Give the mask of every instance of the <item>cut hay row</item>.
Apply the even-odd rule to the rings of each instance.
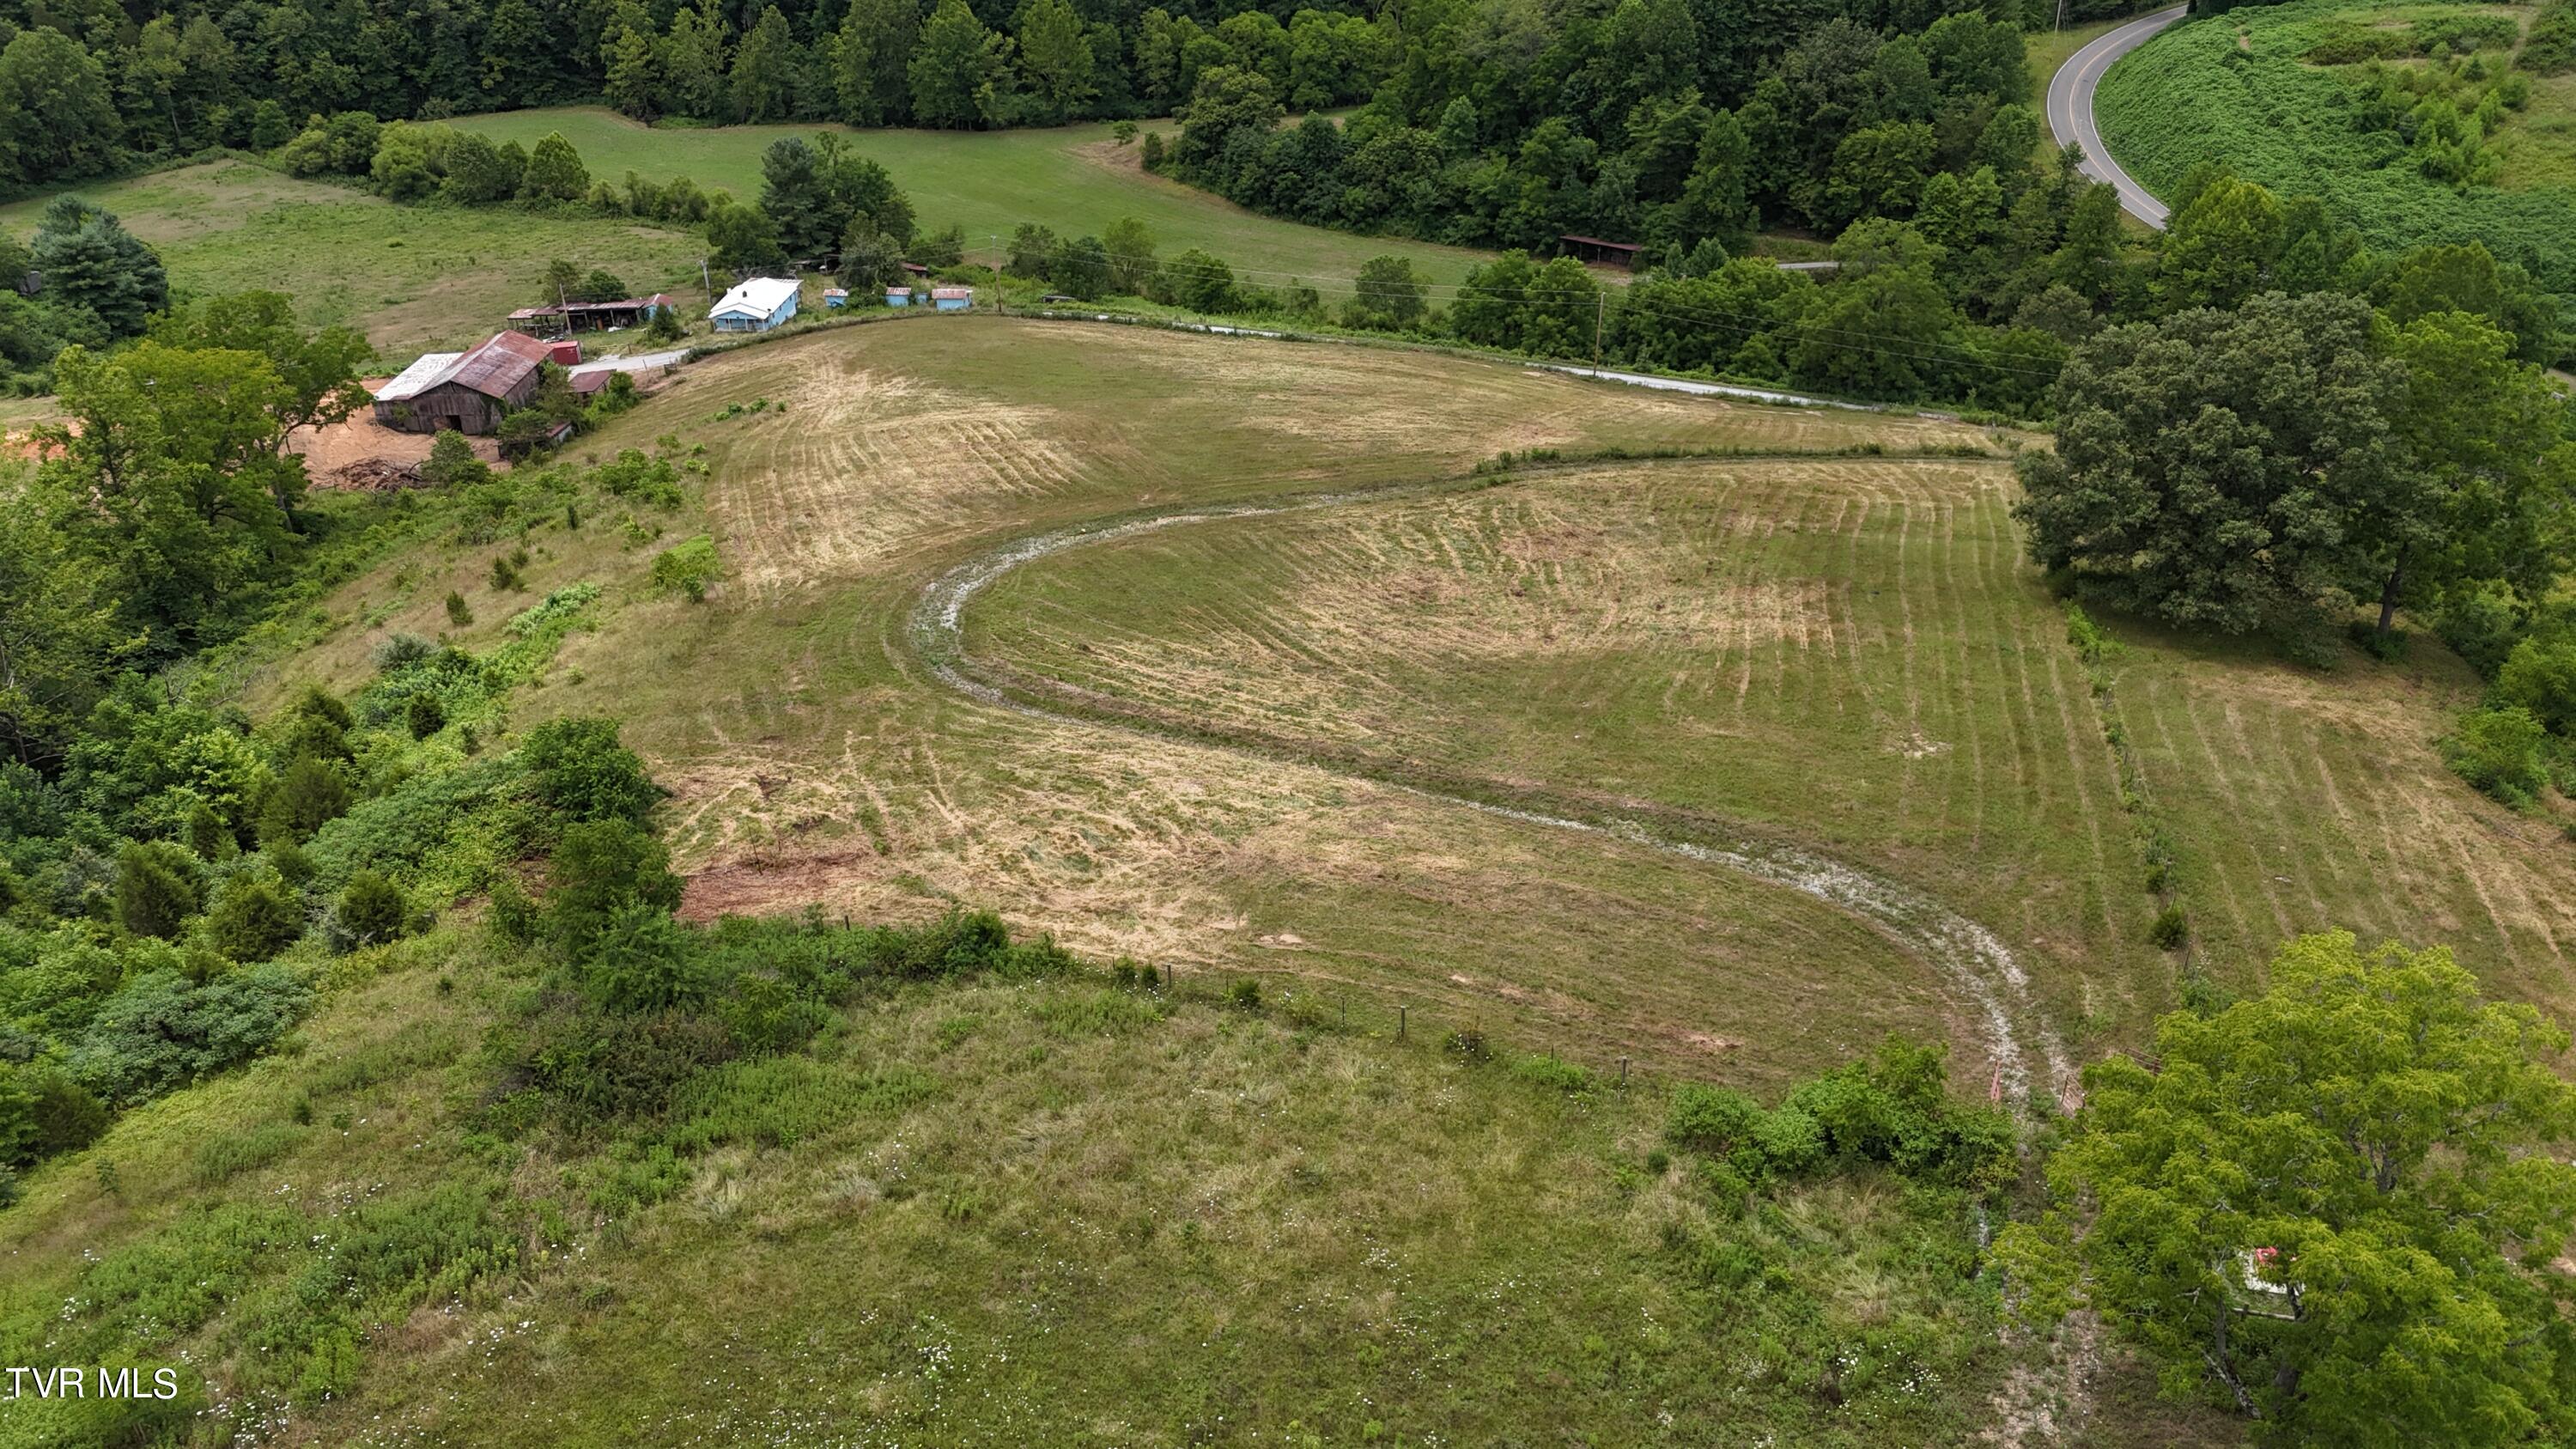
[[[2506,988],[2545,998],[2562,993],[2567,943],[2576,939],[2576,869],[2551,831],[2476,798],[2444,770],[2432,745],[2444,701],[2394,672],[2359,664],[2335,676],[2318,676],[2261,660],[2218,660],[2139,650],[2124,667],[2123,692],[2144,767],[2183,847],[2186,890],[2203,907],[2195,921],[2207,953],[2241,982],[2282,931],[2344,928],[2374,939],[2453,945],[2463,961]]]

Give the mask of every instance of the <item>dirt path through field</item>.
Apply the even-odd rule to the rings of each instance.
[[[1518,805],[1435,788],[1358,769],[1344,759],[1300,758],[1301,763],[1483,814],[1553,829],[1607,837],[1802,892],[1861,919],[1938,971],[1971,1007],[2003,1093],[2026,1104],[2034,1078],[2069,1110],[2081,1097],[2077,1074],[2058,1034],[2045,1018],[2019,960],[1995,933],[1916,890],[1809,851],[1749,838],[1694,839],[1551,795],[1539,804],[1525,791],[1513,792]],[[909,626],[910,642],[939,682],[980,702],[1070,723],[1163,738],[1173,734],[1136,721],[1109,721],[1006,691],[976,671],[964,648],[963,617],[968,602],[992,583],[1025,564],[1073,549],[1200,522],[1291,515],[1435,490],[1415,483],[1270,503],[1172,509],[1105,524],[1085,524],[1024,537],[968,560],[935,579],[917,601]],[[1218,741],[1214,747],[1260,754]]]

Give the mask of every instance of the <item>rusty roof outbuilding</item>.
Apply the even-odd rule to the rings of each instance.
[[[514,390],[550,356],[549,344],[517,331],[503,331],[465,353],[426,355],[376,394],[377,401],[398,401],[453,383],[489,397],[504,398]],[[446,359],[437,367],[426,366],[433,356]]]

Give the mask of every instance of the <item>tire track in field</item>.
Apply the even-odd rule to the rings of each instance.
[[[1974,1016],[2001,1091],[2026,1106],[2034,1076],[2069,1111],[2082,1100],[2077,1070],[2039,1003],[2019,959],[1994,932],[1923,893],[1808,850],[1745,839],[1709,842],[1657,834],[1632,817],[1576,815],[1570,805],[1536,810],[1433,788],[1290,751],[1274,756],[1247,746],[1045,706],[977,677],[965,650],[963,619],[967,605],[987,587],[1026,564],[1071,550],[1195,523],[1289,516],[1434,490],[1416,486],[1352,491],[1273,503],[1179,507],[1108,523],[1082,524],[1022,537],[975,556],[936,576],[917,599],[907,631],[912,648],[937,682],[977,702],[1060,723],[1111,730],[1264,758],[1285,758],[1385,789],[1519,823],[1613,840],[1723,869],[1818,899],[1867,923],[1927,964],[1952,985]]]

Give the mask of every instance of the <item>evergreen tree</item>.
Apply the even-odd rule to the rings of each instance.
[[[35,267],[45,275],[47,294],[60,303],[84,308],[98,318],[112,338],[140,335],[150,314],[167,307],[169,294],[166,274],[157,253],[122,228],[115,216],[68,194],[50,202],[39,221],[30,255]]]
[[[297,892],[272,870],[245,870],[228,879],[208,913],[205,925],[207,940],[228,958],[246,964],[267,961],[298,939],[305,930],[305,915]]]
[[[751,124],[790,119],[796,112],[797,99],[804,86],[804,72],[809,60],[782,13],[774,5],[766,7],[737,48],[728,83],[733,119]]]
[[[381,873],[367,868],[354,871],[335,904],[334,916],[339,929],[350,944],[363,946],[397,939],[402,933],[407,908],[400,887]]]
[[[127,842],[118,855],[115,897],[118,922],[135,935],[165,938],[175,936],[186,919],[198,911],[201,901],[197,859],[185,847],[166,841]]]
[[[828,251],[847,222],[846,215],[835,224],[833,201],[826,188],[816,148],[802,137],[788,136],[773,142],[763,154],[760,208],[774,225],[778,241],[792,256],[815,257]]]
[[[271,787],[260,817],[259,837],[263,844],[282,842],[299,844],[310,839],[322,826],[348,812],[352,793],[337,771],[323,760],[307,754],[294,760]]]

